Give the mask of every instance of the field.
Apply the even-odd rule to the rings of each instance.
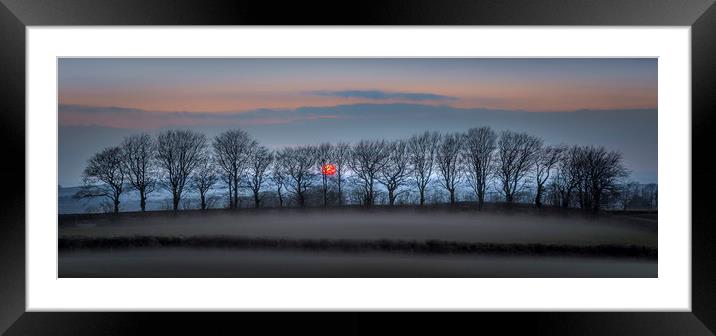
[[[59,215],[59,277],[657,277],[657,215],[620,213],[589,216],[569,212],[514,209],[508,212],[496,209],[480,212],[470,209],[377,209],[268,209],[231,211],[122,213],[118,215]]]

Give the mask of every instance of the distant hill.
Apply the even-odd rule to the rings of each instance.
[[[86,198],[80,199],[73,197],[77,192],[81,190],[81,187],[58,187],[58,210],[59,214],[85,213],[97,213],[106,212],[103,203],[107,203],[108,199],[100,197],[94,198]],[[161,210],[166,209],[171,202],[170,194],[162,191],[155,193],[149,195],[147,202],[147,210]],[[140,211],[139,200],[137,192],[127,192],[120,198],[121,204],[120,203],[121,211]]]

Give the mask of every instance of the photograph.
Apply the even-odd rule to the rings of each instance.
[[[658,278],[658,58],[371,58],[265,58],[57,57],[57,250],[58,278]]]

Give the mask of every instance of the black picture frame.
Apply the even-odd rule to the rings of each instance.
[[[300,1],[237,1],[213,2],[158,0],[153,1],[33,0],[0,0],[0,131],[4,155],[0,169],[4,187],[0,215],[0,331],[7,335],[113,335],[155,333],[196,332],[202,334],[234,334],[253,328],[269,332],[326,332],[334,334],[384,332],[432,331],[447,334],[463,328],[512,334],[517,333],[599,335],[712,335],[716,327],[716,230],[708,192],[714,189],[714,179],[708,179],[712,169],[707,164],[713,151],[708,140],[714,123],[716,82],[716,7],[713,0],[609,0],[605,1],[573,0],[478,1],[457,0],[443,1],[416,0],[410,1],[386,0],[378,2]],[[84,25],[218,25],[546,25],[691,26],[692,112],[692,195],[682,195],[692,199],[692,310],[688,312],[571,312],[422,314],[385,314],[350,312],[322,314],[248,313],[163,313],[91,312],[45,313],[25,311],[25,63],[25,26]],[[374,322],[390,322],[380,328]],[[681,225],[685,223],[662,223],[660,225]]]

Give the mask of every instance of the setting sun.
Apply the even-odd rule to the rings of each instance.
[[[333,164],[324,164],[322,167],[322,174],[332,176],[330,175],[334,175],[336,172],[336,166]]]

